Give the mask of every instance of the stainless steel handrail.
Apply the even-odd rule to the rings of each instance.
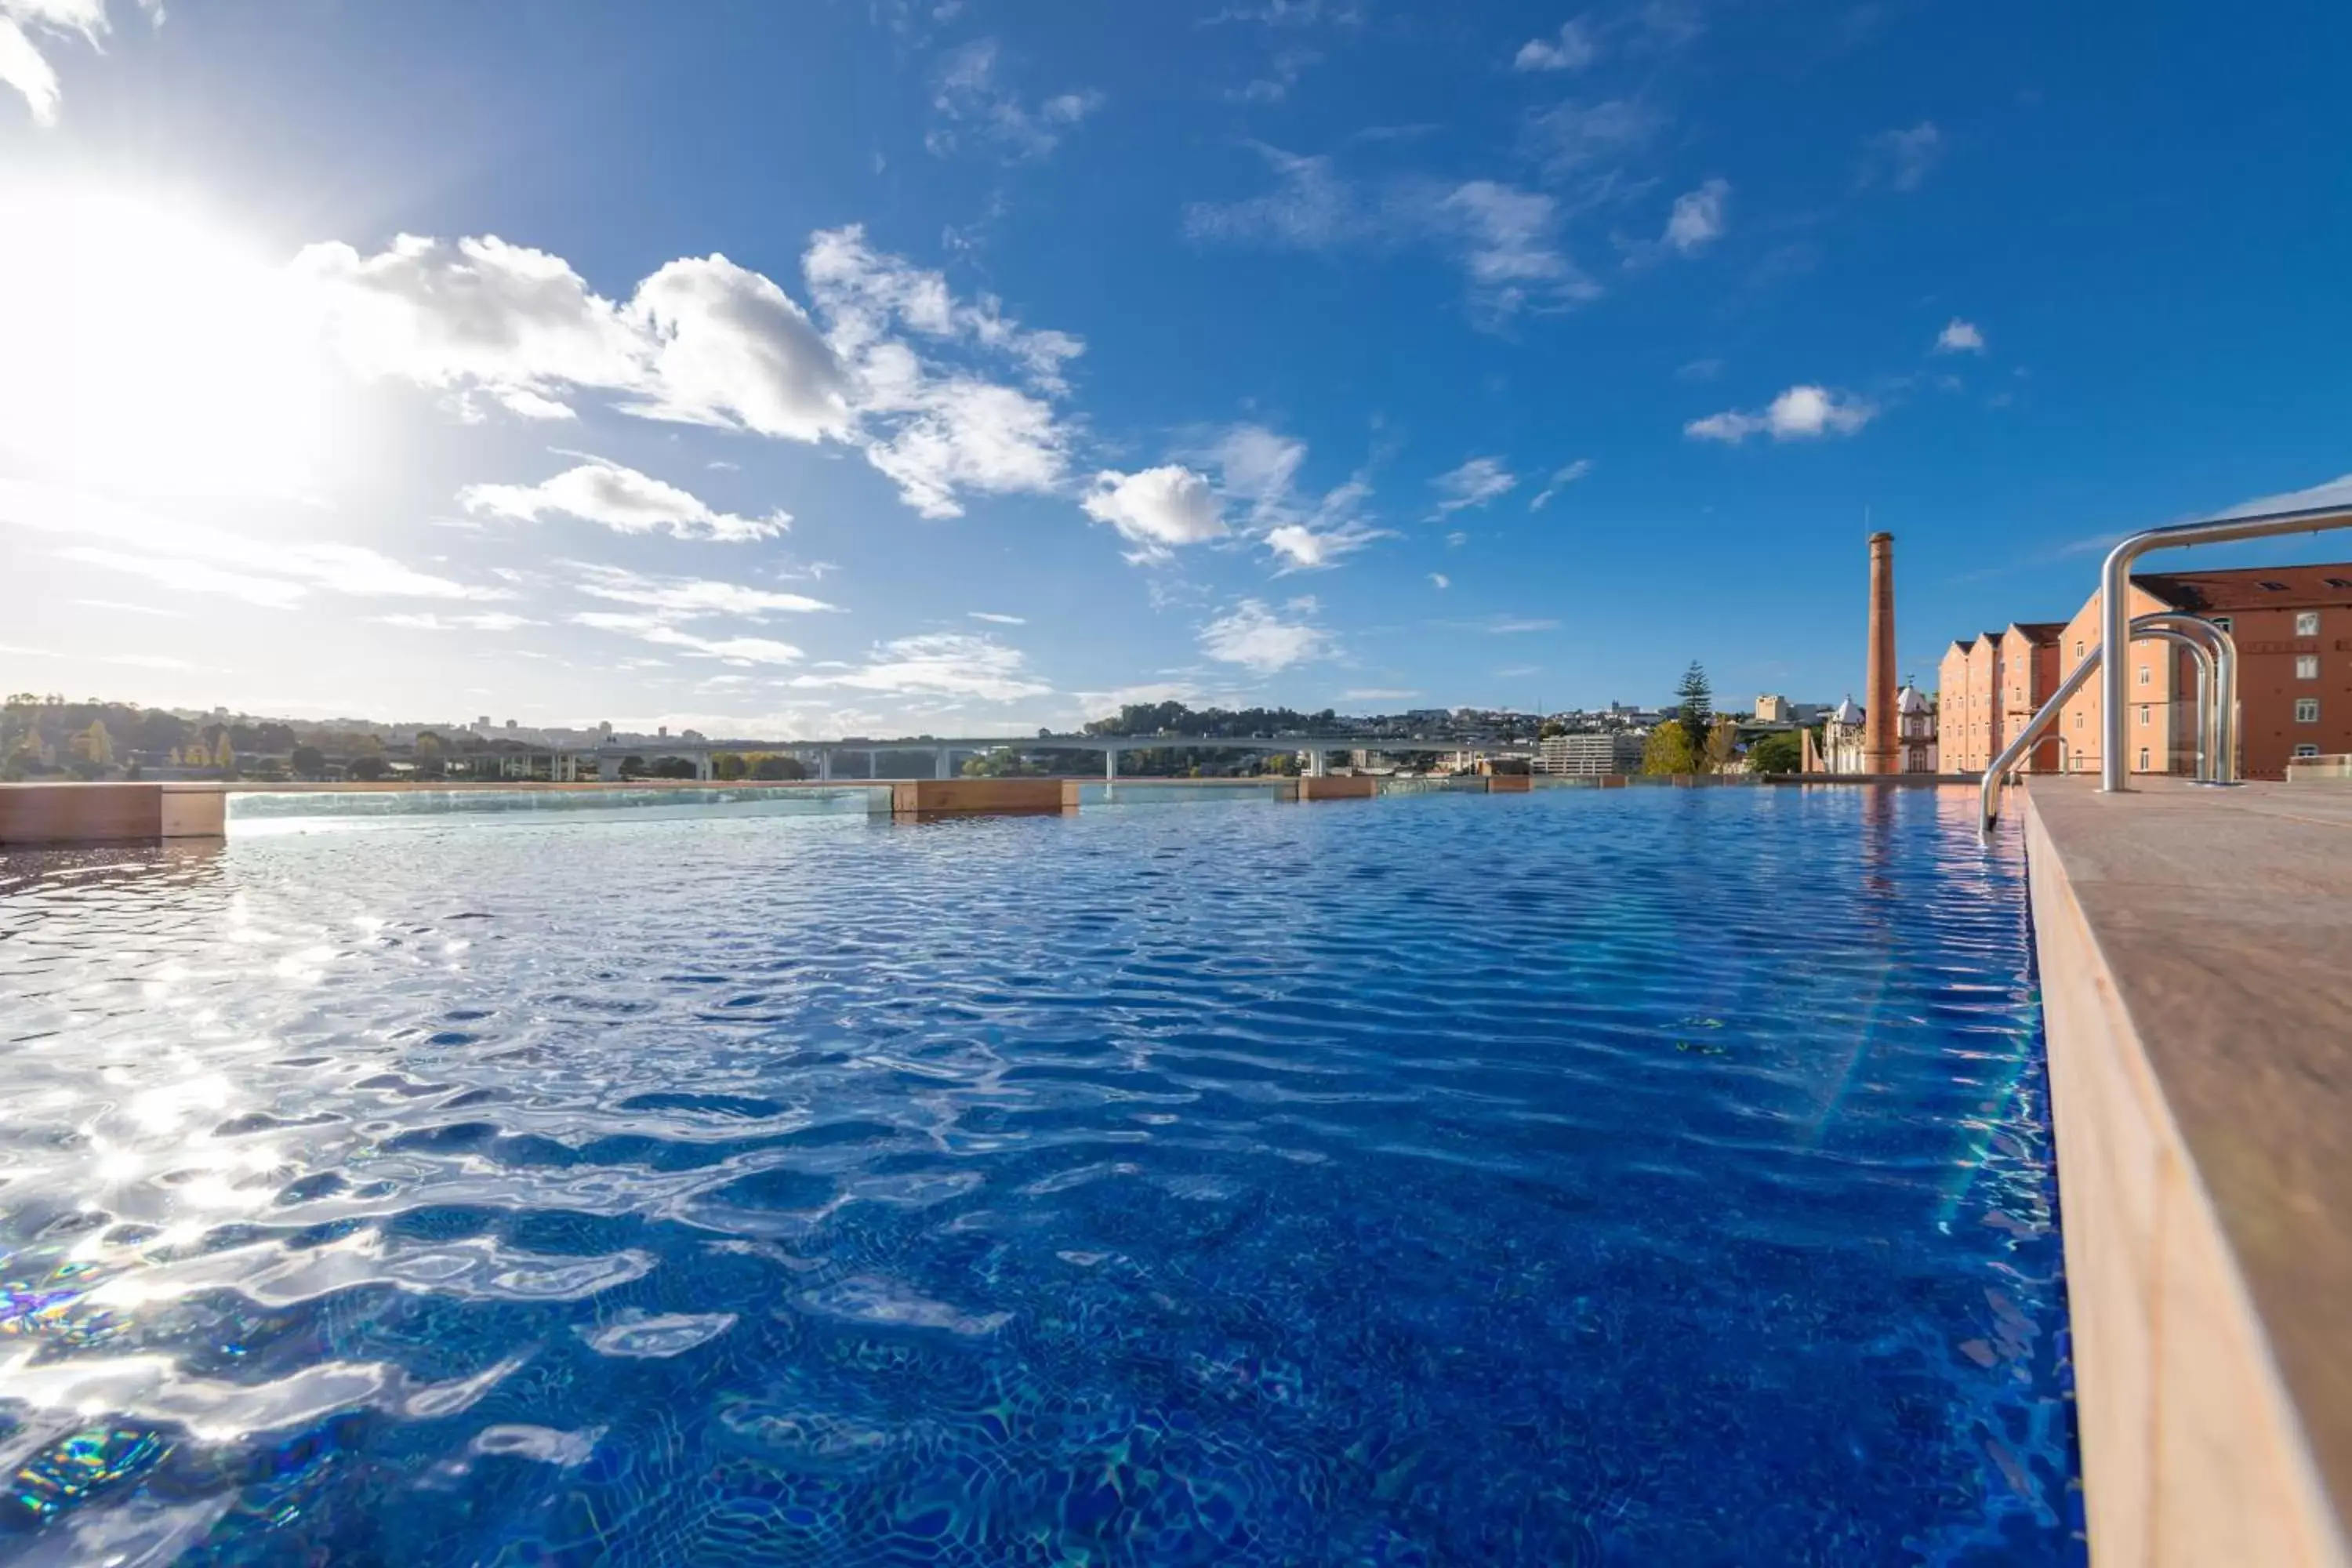
[[[2009,774],[2062,714],[2064,706],[2105,665],[2104,645],[2093,647],[1998,756],[1987,767],[1979,782],[1979,836],[1989,842],[1998,816],[1999,793]],[[2172,612],[2156,612],[2128,623],[2127,640],[2149,637],[2198,647],[2188,633],[2158,623],[2175,619]],[[2215,660],[2200,647],[2200,732],[2210,733],[2215,726],[2214,699],[2220,695],[2210,671]],[[2116,662],[2127,668],[2128,658]]]
[[[2163,640],[2188,648],[2197,662],[2197,759],[2195,777],[2203,782],[2223,782],[2215,773],[2220,744],[2214,733],[2220,727],[2214,694],[2221,689],[2216,679],[2216,661],[2211,651],[2197,637],[2186,632],[2164,626],[2142,626],[2136,620],[2135,640]]]
[[[2129,594],[2131,567],[2139,557],[2154,550],[2204,543],[2240,541],[2352,527],[2352,507],[2337,505],[2209,520],[2146,531],[2125,539],[2111,551],[2102,570],[2100,622],[2102,646],[2121,646],[2128,640],[2131,620]],[[2101,789],[2112,793],[2129,790],[2123,712],[2128,702],[2127,658],[2103,662]],[[2225,729],[2235,730],[2233,715]]]
[[[2186,613],[2155,612],[2134,618],[2136,626],[2164,627],[2201,636],[2210,641],[2213,673],[2217,681],[2210,717],[2212,762],[2204,776],[2211,783],[2231,783],[2242,776],[2239,737],[2239,662],[2232,633],[2210,620]]]

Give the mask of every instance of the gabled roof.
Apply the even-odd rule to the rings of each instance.
[[[2175,608],[2199,614],[2231,613],[2270,608],[2303,608],[2332,605],[2352,605],[2352,563],[2305,566],[2249,568],[2208,572],[2135,575],[2134,584]]]
[[[2045,646],[2057,640],[2063,635],[2067,622],[2044,622],[2035,623],[2013,622],[2008,630],[2013,631],[2035,646]]]

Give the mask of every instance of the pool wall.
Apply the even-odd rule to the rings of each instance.
[[[2145,1564],[2343,1565],[2345,1543],[2305,1426],[2217,1206],[2133,1015],[2161,1001],[2117,979],[2046,817],[2029,791],[2025,816],[2030,894],[2043,1004],[2089,1539],[2097,1568]],[[2113,877],[2094,843],[2068,836],[2074,875]],[[2276,1045],[2260,1026],[2238,1031],[2242,1045],[2262,1051]],[[2240,1128],[2241,1138],[2276,1137],[2277,1129]]]

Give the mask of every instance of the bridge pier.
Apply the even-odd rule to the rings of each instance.
[[[615,782],[620,780],[622,759],[614,756],[605,756],[600,754],[597,759],[597,775],[599,782]]]
[[[946,780],[954,776],[951,768],[951,757],[950,749],[946,747],[935,748],[935,773],[934,776],[936,780]]]
[[[715,776],[715,771],[710,752],[707,749],[695,753],[696,777],[698,782],[710,782]]]
[[[831,748],[820,748],[817,752],[817,778],[822,782],[830,782],[833,778],[833,752]]]

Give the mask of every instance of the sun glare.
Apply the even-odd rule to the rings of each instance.
[[[309,294],[270,257],[179,203],[122,192],[0,184],[0,302],[7,316],[0,361],[0,448],[20,472],[153,495],[243,496],[299,493],[314,477],[322,437],[322,381]]]

